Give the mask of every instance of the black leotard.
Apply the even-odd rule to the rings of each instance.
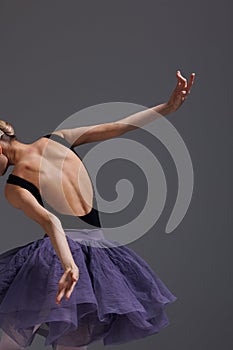
[[[95,195],[93,192],[93,206],[91,211],[87,214],[83,216],[77,216],[62,214],[59,213],[59,218],[61,222],[64,229],[75,228],[94,228],[92,226],[101,227],[98,209],[94,209],[98,207],[97,206]],[[6,182],[12,184],[20,186],[30,191],[40,204],[44,207],[42,198],[38,189],[34,184],[23,178],[13,174],[9,174],[8,178]],[[60,143],[69,148],[78,156],[73,147],[62,137],[56,134],[48,134],[43,136],[51,139],[55,141]],[[82,219],[77,221],[77,218]],[[89,223],[91,226],[87,227]],[[46,207],[49,206],[47,203]],[[47,236],[47,234],[44,235]]]

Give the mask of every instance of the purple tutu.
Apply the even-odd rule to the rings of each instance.
[[[104,345],[119,344],[145,337],[159,332],[159,330],[169,324],[165,309],[166,304],[174,302],[177,298],[169,290],[145,261],[125,245],[117,246],[111,241],[105,239],[103,229],[97,229],[66,229],[67,240],[75,262],[79,268],[79,278],[68,302],[63,296],[60,305],[55,302],[59,281],[64,272],[60,261],[52,245],[49,237],[45,237],[7,251],[0,255],[0,327],[22,347],[29,346],[37,333],[45,338],[45,346],[52,345],[54,350],[57,344],[75,347],[85,346],[95,341],[102,339]]]

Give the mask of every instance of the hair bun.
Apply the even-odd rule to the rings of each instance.
[[[15,137],[14,129],[12,125],[6,121],[2,120],[0,120],[0,126],[1,136],[3,135],[2,133],[6,134],[6,135],[11,137]]]

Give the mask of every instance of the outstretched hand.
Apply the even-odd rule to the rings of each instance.
[[[60,304],[60,302],[65,293],[66,297],[66,300],[68,300],[79,278],[79,270],[77,266],[65,270],[60,280],[58,285],[59,285],[58,291],[56,297],[56,304]]]
[[[172,108],[173,111],[176,111],[182,104],[187,97],[188,94],[190,94],[191,88],[194,82],[195,74],[196,73],[192,73],[190,77],[188,84],[187,81],[181,74],[180,71],[177,71],[176,74],[178,81],[176,86],[168,102],[168,103]]]

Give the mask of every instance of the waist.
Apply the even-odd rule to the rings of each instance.
[[[102,229],[98,228],[99,229],[64,229],[64,231],[68,237],[69,236],[71,239],[79,241],[84,240],[92,239],[93,240],[105,239],[104,233]]]
[[[68,228],[64,229],[65,234],[73,240],[77,241],[88,240],[98,240],[105,239],[104,233],[102,229],[101,228],[93,229],[81,229],[77,228],[73,229],[71,228]],[[43,237],[49,237],[46,233],[45,234]]]

